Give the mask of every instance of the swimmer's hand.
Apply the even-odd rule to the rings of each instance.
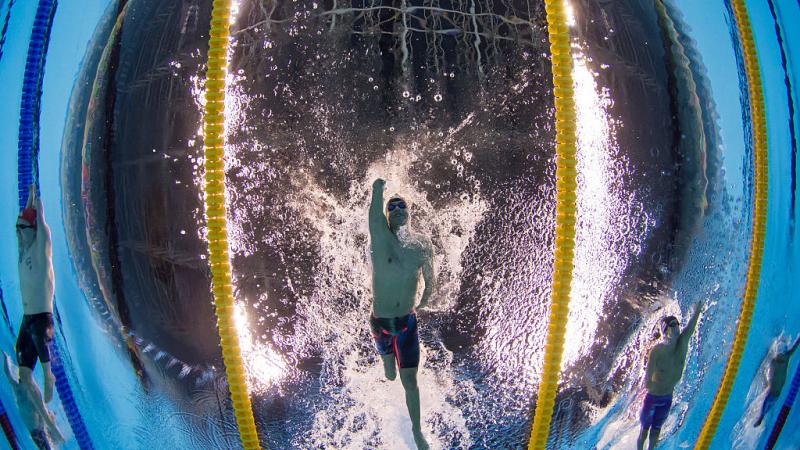
[[[373,189],[376,190],[382,190],[385,186],[386,182],[385,180],[381,178],[377,178],[373,183]]]
[[[698,316],[703,309],[705,303],[706,302],[702,299],[695,301],[693,315]]]

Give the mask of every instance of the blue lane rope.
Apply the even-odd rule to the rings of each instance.
[[[38,192],[38,161],[40,104],[46,54],[53,20],[57,4],[56,0],[39,0],[29,45],[23,82],[18,141],[18,189],[20,210],[27,204],[28,186],[35,184]],[[84,421],[77,407],[60,355],[58,346],[55,340],[48,344],[51,356],[51,368],[56,380],[56,388],[67,416],[68,420],[79,446],[83,450],[94,450],[93,446]]]
[[[94,448],[87,428],[75,401],[60,355],[56,341],[53,340],[48,343],[51,359],[51,369],[56,380],[55,385],[72,430],[81,450],[93,450]]]
[[[20,210],[26,206],[28,192],[28,186],[35,183],[38,191],[38,164],[34,164],[38,156],[40,103],[45,59],[53,17],[56,9],[56,0],[40,0],[38,5],[30,38],[23,81],[18,138],[18,189]]]
[[[788,395],[779,413],[765,446],[765,450],[772,450],[775,445],[785,423],[800,388],[800,367],[799,365],[795,372]]]

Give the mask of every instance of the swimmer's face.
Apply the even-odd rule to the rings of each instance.
[[[680,334],[679,323],[677,319],[673,317],[665,319],[664,326],[664,334],[667,339],[670,340],[676,337]]]
[[[35,236],[35,227],[31,226],[25,219],[19,218],[16,224],[16,232],[19,243],[25,246],[29,245],[33,240]]]
[[[390,226],[393,228],[405,225],[408,221],[408,206],[404,199],[397,197],[392,197],[387,204],[386,213]]]

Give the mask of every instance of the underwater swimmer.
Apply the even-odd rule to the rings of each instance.
[[[41,199],[37,198],[35,186],[31,184],[26,207],[17,218],[16,231],[18,242],[18,266],[23,313],[23,317],[16,344],[17,361],[21,379],[32,379],[32,372],[38,359],[42,364],[44,375],[44,400],[47,404],[52,399],[55,379],[50,366],[50,354],[47,345],[53,338],[53,316],[54,275],[52,261],[52,250],[50,229],[45,221]]]
[[[371,329],[377,349],[381,356],[386,377],[390,380],[396,379],[395,363],[399,368],[400,378],[405,391],[406,404],[412,424],[412,430],[417,447],[422,450],[430,448],[421,431],[419,395],[417,376],[420,354],[415,304],[420,271],[425,285],[418,308],[422,308],[427,305],[434,287],[434,275],[432,263],[432,247],[428,240],[408,233],[409,206],[403,198],[396,196],[390,198],[384,211],[384,179],[377,179],[373,184],[371,202],[368,213],[372,270],[373,306],[370,321]]]
[[[800,335],[795,341],[791,347],[787,349],[785,344],[781,344],[783,348],[779,348],[775,355],[770,362],[770,366],[767,373],[768,387],[768,392],[763,402],[758,420],[754,423],[754,427],[758,427],[762,422],[765,416],[779,398],[787,377],[789,359],[795,351],[800,343]]]
[[[664,339],[650,351],[647,363],[645,384],[647,392],[640,415],[641,429],[636,446],[639,450],[643,449],[649,433],[649,449],[654,449],[657,445],[662,426],[666,420],[672,403],[673,390],[682,377],[688,351],[689,340],[695,329],[700,315],[702,303],[698,302],[690,320],[683,332],[679,332],[679,321],[673,316],[669,316],[662,319],[662,332]]]

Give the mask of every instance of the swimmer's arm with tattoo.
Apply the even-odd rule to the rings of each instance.
[[[382,230],[388,231],[388,226],[386,218],[383,212],[383,193],[385,185],[385,181],[379,178],[374,181],[372,188],[372,193],[368,216],[369,218],[369,228],[370,234],[373,239],[377,237],[377,234],[382,232]]]
[[[42,202],[40,197],[36,199],[37,225],[36,242],[40,250],[44,252],[45,256],[49,258],[52,253],[51,234],[50,228],[45,221]]]
[[[422,308],[426,307],[428,303],[435,286],[435,274],[433,266],[433,254],[431,244],[428,242],[423,250],[423,257],[424,259],[422,269],[423,278],[425,286],[418,308]]]
[[[698,301],[695,305],[695,309],[691,318],[689,322],[686,327],[680,335],[678,341],[678,348],[681,353],[685,355],[688,349],[688,344],[691,337],[696,327],[702,308],[702,302]]]

